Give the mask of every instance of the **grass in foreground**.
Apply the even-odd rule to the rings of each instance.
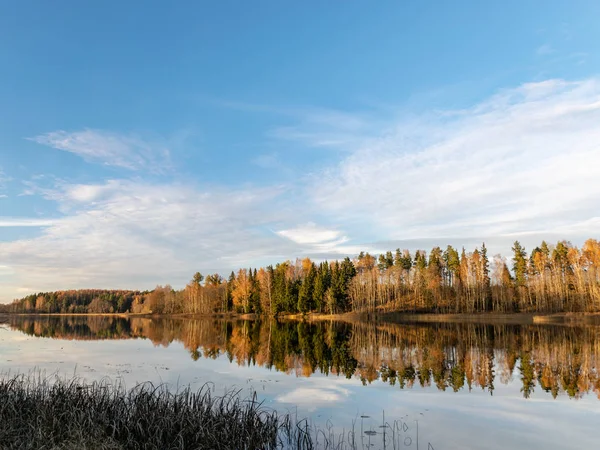
[[[46,449],[83,450],[142,449],[146,450],[207,449],[214,450],[293,449],[353,450],[375,448],[378,438],[383,449],[413,448],[413,438],[419,436],[407,432],[407,424],[401,421],[386,423],[384,415],[382,427],[363,429],[363,419],[369,416],[360,416],[360,434],[355,429],[356,423],[352,422],[352,428],[337,434],[329,422],[324,428],[309,424],[307,420],[299,420],[292,413],[282,414],[266,408],[253,396],[247,399],[242,398],[239,391],[233,391],[221,397],[211,394],[211,385],[206,385],[195,392],[188,387],[173,392],[164,384],[141,383],[128,391],[121,382],[113,383],[107,378],[99,382],[88,383],[78,378],[67,380],[58,376],[44,377],[41,372],[9,376],[0,373],[0,450]]]
[[[171,393],[165,385],[154,386],[150,383],[141,384],[128,391],[122,385],[104,381],[87,384],[80,380],[49,379],[38,376],[18,375],[0,379],[0,445],[2,449],[239,449],[312,448],[310,436],[297,425],[292,426],[290,415],[279,415],[274,411],[268,411],[253,397],[245,401],[235,392],[219,397],[212,395],[208,386],[196,391],[187,388]]]

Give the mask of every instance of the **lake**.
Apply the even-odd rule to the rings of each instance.
[[[362,448],[392,448],[415,449],[568,449],[597,448],[600,442],[600,372],[600,326],[498,325],[443,323],[414,324],[270,321],[164,318],[127,318],[111,316],[6,316],[0,320],[0,371],[7,375],[42,370],[46,375],[77,376],[88,380],[121,379],[129,388],[140,382],[168,383],[173,389],[186,385],[199,388],[208,382],[217,395],[237,389],[244,397],[256,392],[266,407],[289,412],[334,436],[354,430]],[[395,436],[383,436],[383,422],[395,425]]]

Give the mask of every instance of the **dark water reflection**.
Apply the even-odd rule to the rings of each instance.
[[[76,340],[124,339],[139,338],[150,339],[156,346],[166,346],[175,341],[182,342],[192,359],[227,357],[231,364],[259,366],[307,378],[316,372],[360,379],[365,386],[378,379],[394,388],[406,389],[433,386],[442,391],[454,392],[481,389],[492,394],[498,383],[508,384],[513,377],[520,379],[522,396],[528,398],[538,388],[546,392],[549,399],[563,394],[576,399],[593,392],[600,397],[600,377],[597,370],[600,352],[600,328],[589,326],[573,327],[567,326],[454,324],[450,323],[406,325],[328,322],[266,321],[233,321],[202,319],[128,318],[105,316],[45,316],[41,317],[11,316],[5,319],[11,328],[32,336]]]

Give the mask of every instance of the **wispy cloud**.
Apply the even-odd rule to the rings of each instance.
[[[372,114],[363,111],[354,113],[328,108],[310,106],[291,106],[287,107],[228,101],[219,101],[218,106],[243,112],[273,115],[286,123],[272,127],[266,132],[266,136],[271,139],[292,142],[311,147],[332,148],[346,150],[351,146],[359,145],[368,136],[372,136],[381,125],[374,118]]]
[[[551,232],[560,229],[575,228],[590,235],[597,232],[589,220],[600,216],[600,153],[598,145],[600,141],[600,85],[597,79],[571,83],[559,80],[531,83],[503,92],[467,110],[438,112],[429,115],[417,126],[398,123],[395,132],[370,141],[344,159],[336,166],[318,174],[308,188],[314,203],[335,216],[340,223],[355,221],[376,229],[378,234],[395,239],[453,236],[496,236],[511,233],[526,233],[532,230]]]
[[[348,150],[362,144],[366,138],[374,135],[375,130],[381,129],[381,125],[372,118],[365,114],[354,114],[328,109],[320,109],[315,108],[298,110],[294,124],[275,127],[267,132],[267,136],[271,138],[295,142],[312,147],[328,147],[343,150]]]
[[[235,268],[267,264],[304,255],[320,259],[357,254],[360,250],[381,251],[396,248],[430,248],[434,245],[480,245],[482,239],[499,244],[492,252],[510,249],[509,241],[523,237],[567,238],[575,241],[596,235],[600,221],[600,127],[600,81],[591,79],[578,82],[550,80],[507,89],[465,110],[433,111],[406,119],[400,114],[372,118],[367,114],[332,113],[314,108],[315,117],[295,116],[289,127],[309,133],[312,139],[296,141],[303,146],[317,145],[323,137],[339,135],[337,160],[308,175],[281,185],[262,183],[262,187],[197,186],[190,183],[158,183],[138,178],[131,180],[113,179],[98,183],[74,183],[49,177],[31,181],[28,190],[55,203],[62,216],[48,221],[38,218],[0,218],[0,226],[43,226],[38,237],[0,243],[1,263],[10,269],[12,288],[2,284],[0,293],[6,301],[22,286],[43,290],[77,287],[129,287],[150,288],[159,282],[182,286],[195,270],[224,273]],[[129,155],[122,164],[138,167],[150,163],[148,157],[138,161]],[[266,166],[277,164],[276,154],[261,161]],[[102,161],[117,158],[112,150]]]
[[[0,168],[0,199],[8,198],[8,195],[4,193],[6,190],[6,184],[9,180],[9,179]]]
[[[0,287],[0,296],[5,302],[18,294],[17,288],[25,285],[35,290],[95,287],[134,288],[151,288],[157,284],[171,283],[182,288],[194,271],[227,273],[235,268],[269,264],[304,255],[316,258],[351,253],[356,250],[347,244],[348,238],[340,232],[311,223],[299,226],[293,225],[309,206],[300,201],[292,202],[286,188],[278,186],[263,188],[246,187],[238,189],[218,187],[203,188],[175,183],[156,184],[129,180],[108,180],[97,184],[71,184],[58,180],[54,186],[36,190],[48,200],[56,202],[63,216],[53,220],[0,218],[0,226],[43,226],[41,233],[38,237],[0,243],[1,262],[13,271],[11,286]]]
[[[536,54],[540,56],[550,55],[550,54],[554,53],[554,51],[553,47],[549,44],[543,44],[536,49]]]
[[[281,162],[277,153],[264,153],[266,154],[261,154],[256,157],[252,160],[252,163],[264,169],[278,169],[283,167],[282,162]]]
[[[37,143],[78,155],[87,161],[134,170],[147,170],[155,172],[163,172],[169,165],[169,149],[163,144],[149,141],[135,135],[124,135],[101,130],[87,129],[81,131],[69,132],[61,130],[51,132],[37,136],[28,139]]]
[[[16,272],[11,280],[14,286],[27,285],[40,290],[90,286],[111,287],[151,287],[158,283],[172,283],[182,287],[193,270],[226,272],[240,265],[248,265],[259,259],[276,260],[299,253],[296,245],[276,237],[269,229],[284,220],[287,213],[277,205],[282,190],[275,186],[265,189],[246,188],[237,190],[220,188],[204,189],[176,184],[152,184],[140,181],[111,180],[98,184],[59,184],[53,190],[46,188],[43,195],[56,203],[65,214],[62,218],[49,221],[33,219],[0,219],[0,226],[46,226],[39,237],[0,243],[2,262]]]
[[[6,187],[6,183],[9,179],[8,178],[0,168],[0,192],[2,192]]]
[[[45,227],[52,226],[56,221],[49,219],[21,218],[14,218],[0,217],[0,227]]]
[[[308,223],[277,231],[276,234],[293,242],[303,249],[303,253],[315,255],[323,254],[344,255],[351,255],[359,252],[365,249],[354,245],[348,245],[350,238],[337,229],[328,228],[318,225],[313,222]]]
[[[569,55],[569,59],[573,61],[578,65],[584,65],[586,62],[589,55],[585,52],[574,52]]]

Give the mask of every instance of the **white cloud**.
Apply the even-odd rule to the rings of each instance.
[[[312,222],[309,222],[308,224],[291,229],[278,231],[277,234],[278,234],[300,244],[322,244],[330,242],[343,241],[348,239],[344,237],[341,237],[341,233],[339,231],[326,229],[318,226]]]
[[[0,297],[4,301],[12,300],[16,287],[25,284],[36,290],[43,290],[90,287],[151,288],[158,283],[172,283],[181,288],[195,270],[221,272],[265,260],[273,263],[299,253],[298,245],[277,237],[269,230],[287,216],[276,207],[281,188],[225,190],[218,188],[203,190],[176,184],[153,184],[123,180],[111,180],[99,185],[60,185],[52,192],[45,190],[45,196],[57,202],[60,209],[65,213],[64,217],[47,222],[31,219],[16,220],[2,219],[0,225],[45,225],[41,235],[35,238],[0,243],[1,263],[14,271],[10,288],[5,285],[0,288]]]
[[[143,169],[158,172],[164,171],[169,165],[169,149],[163,144],[148,141],[134,135],[123,135],[102,130],[86,129],[81,131],[69,132],[61,130],[51,132],[30,138],[29,140],[57,149],[69,152],[77,155],[89,162],[93,162],[135,170]]]
[[[576,230],[581,234],[594,235],[600,211],[600,85],[596,79],[571,83],[558,80],[526,84],[516,89],[504,91],[488,100],[467,110],[437,112],[417,121],[396,123],[394,130],[359,147],[337,165],[315,176],[308,189],[314,203],[335,217],[338,223],[363,223],[389,239],[406,239],[483,236]]]
[[[297,244],[303,253],[312,255],[323,258],[325,254],[333,256],[346,255],[355,255],[366,248],[353,245],[348,245],[350,238],[344,235],[338,230],[326,228],[318,225],[313,222],[308,223],[291,228],[277,231],[276,234],[289,240]]]
[[[0,299],[11,300],[22,286],[37,290],[91,287],[148,288],[169,282],[180,288],[194,271],[226,273],[235,268],[269,264],[304,256],[321,259],[401,248],[430,248],[434,245],[477,246],[485,239],[491,254],[509,252],[511,240],[539,242],[538,238],[579,240],[597,235],[600,216],[600,82],[592,79],[579,82],[550,80],[505,90],[468,109],[431,112],[420,117],[378,119],[314,110],[315,118],[299,114],[298,124],[290,126],[304,134],[296,138],[301,145],[317,145],[335,135],[345,152],[336,164],[285,185],[237,188],[125,180],[73,184],[62,180],[33,180],[28,190],[56,203],[63,216],[58,219],[0,217],[0,226],[41,226],[41,236],[0,243],[0,262],[11,274],[9,283],[0,282]],[[95,147],[78,144],[95,140],[60,133],[40,140],[66,142],[60,146],[92,150],[80,153],[87,158],[132,168],[152,164],[141,150],[151,147],[111,144],[105,152],[94,152]],[[87,130],[83,136],[108,136]],[[125,157],[114,150],[126,148]],[[35,182],[47,183],[42,190]]]
[[[49,219],[23,218],[0,217],[0,227],[45,227],[53,225],[55,222],[55,220]]]
[[[156,184],[126,180],[109,180],[100,184],[69,184],[58,180],[53,188],[33,189],[49,200],[56,202],[63,216],[53,220],[0,218],[0,226],[45,226],[37,238],[0,242],[1,263],[11,272],[10,285],[0,283],[0,299],[7,302],[20,295],[22,285],[36,291],[91,287],[152,289],[156,284],[171,284],[181,289],[197,269],[205,273],[219,272],[225,275],[236,268],[270,264],[306,255],[316,259],[358,252],[358,248],[347,245],[348,238],[338,231],[327,229],[311,223],[300,226],[290,226],[306,208],[305,204],[291,201],[284,187],[229,189],[215,187],[202,189],[182,184]]]

